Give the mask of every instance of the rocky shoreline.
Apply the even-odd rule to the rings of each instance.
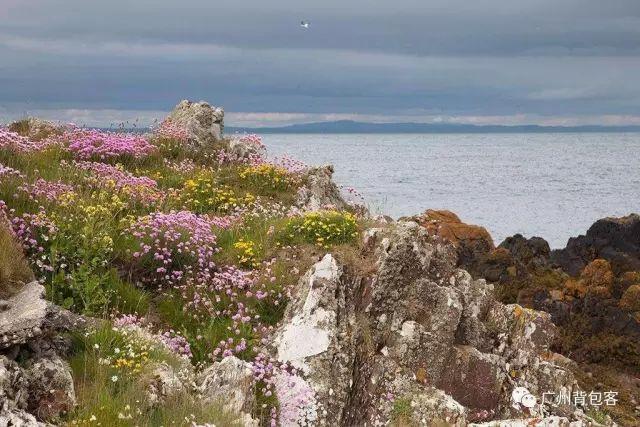
[[[183,353],[179,356],[146,357],[133,383],[145,396],[146,412],[171,404],[175,398],[218,405],[222,422],[200,416],[182,421],[183,425],[339,425],[343,426],[410,425],[562,426],[635,425],[639,422],[640,377],[640,215],[598,220],[584,235],[571,239],[565,249],[551,251],[544,239],[513,236],[496,246],[484,227],[465,224],[452,212],[433,210],[397,221],[372,215],[345,200],[332,180],[332,167],[290,168],[284,174],[264,160],[264,147],[254,141],[224,138],[223,110],[204,103],[181,102],[150,141],[162,148],[181,140],[191,153],[161,160],[195,165],[202,156],[212,156],[217,178],[233,172],[232,180],[244,180],[252,172],[262,180],[243,185],[264,198],[278,198],[288,204],[286,213],[264,223],[261,247],[244,237],[229,245],[237,266],[219,266],[228,261],[223,247],[214,249],[206,280],[216,280],[215,289],[176,279],[170,285],[193,300],[192,285],[202,300],[208,293],[235,308],[223,330],[223,342],[196,364],[194,354],[202,338],[188,335],[187,322],[167,324],[165,277],[149,285],[151,277],[129,252],[110,257],[121,277],[141,277],[135,283],[151,295],[149,314],[122,310],[102,316],[52,302],[49,273],[3,294],[0,303],[0,426],[92,424],[98,417],[82,412],[79,391],[88,387],[75,375],[79,338],[114,332],[147,344],[145,353]],[[2,167],[1,179],[25,180],[28,150],[16,151],[16,144],[60,145],[78,155],[57,139],[74,133],[50,123],[35,120],[10,127],[16,136],[2,147],[2,161],[19,159]],[[262,215],[243,207],[214,215],[201,209],[204,198],[190,206],[194,221],[207,217],[208,232],[197,229],[199,249],[211,229],[215,230],[218,245],[226,237],[245,231],[250,219]],[[266,271],[271,276],[279,259],[290,286],[274,289],[254,278]],[[185,327],[185,332],[164,334],[136,318],[139,313],[171,328]],[[125,410],[101,425],[135,425]],[[149,165],[122,160],[121,170],[142,173]],[[302,240],[314,223],[337,232],[325,235],[314,229],[311,242]],[[6,219],[16,235],[17,216],[5,208]],[[182,164],[185,194],[194,179]],[[236,347],[242,328],[251,330],[242,348]],[[224,308],[207,312],[202,318],[227,316]],[[615,392],[597,406],[589,398]],[[254,296],[262,291],[266,297],[250,309]],[[234,198],[251,199],[234,187]],[[163,155],[184,149],[171,145]],[[153,214],[136,226],[143,230]],[[241,293],[239,301],[225,297]],[[93,348],[84,341],[85,355]],[[280,188],[281,178],[292,182]],[[41,255],[29,259],[33,267]],[[264,189],[265,178],[274,186]],[[202,149],[215,146],[215,154]],[[150,174],[160,184],[163,177]],[[12,210],[12,199],[3,201]],[[130,196],[140,195],[140,186]]]

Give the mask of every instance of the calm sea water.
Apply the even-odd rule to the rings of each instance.
[[[335,166],[335,180],[341,185],[354,187],[362,193],[372,211],[397,217],[419,213],[428,208],[453,210],[466,222],[482,225],[489,230],[497,244],[510,235],[541,236],[548,240],[552,248],[563,247],[569,237],[584,233],[596,219],[607,216],[619,216],[640,211],[640,134],[577,133],[573,134],[497,134],[391,135],[387,134],[311,135],[265,135],[264,140],[272,157],[287,154],[314,166],[329,163]]]

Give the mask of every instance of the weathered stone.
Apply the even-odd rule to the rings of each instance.
[[[141,383],[143,383],[147,391],[147,402],[152,406],[160,405],[168,398],[170,398],[181,392],[185,391],[186,387],[179,375],[173,368],[166,363],[163,362],[159,363],[155,363],[153,367],[141,378]]]
[[[4,356],[0,354],[0,412],[5,411],[9,411],[19,409],[26,409],[28,393],[28,384],[21,368],[14,361],[10,360]]]
[[[8,348],[14,345],[22,344],[36,337],[42,333],[42,326],[47,314],[47,304],[44,298],[44,287],[35,281],[26,285],[15,295],[10,298],[6,301],[7,309],[0,311],[0,349]]]
[[[338,188],[332,179],[333,171],[333,166],[329,165],[311,168],[306,173],[303,180],[304,184],[299,190],[297,196],[296,205],[303,210],[308,211],[315,211],[328,208],[343,209],[349,206],[342,197]]]
[[[251,365],[233,356],[228,356],[210,366],[198,375],[197,382],[197,389],[203,398],[208,400],[222,403],[226,410],[237,413],[242,412],[250,412],[254,403],[253,382],[253,376]]]
[[[222,108],[217,107],[213,107],[208,103],[203,101],[194,102],[183,99],[166,118],[175,125],[183,127],[187,132],[190,143],[198,147],[205,146],[217,142],[221,140],[224,127],[224,112]]]
[[[572,275],[578,275],[588,263],[598,258],[605,259],[610,262],[615,273],[627,271],[640,271],[640,215],[632,214],[625,217],[600,219],[591,226],[585,235],[570,238],[565,249],[553,251],[551,257],[553,262],[560,266],[563,270]]]
[[[243,161],[248,161],[266,158],[266,150],[264,146],[253,141],[247,140],[240,138],[230,138],[228,145],[228,151],[234,160]]]
[[[44,420],[56,419],[60,415],[68,412],[73,409],[76,403],[76,399],[74,385],[70,369],[67,363],[58,357],[54,357],[40,359],[34,362],[29,363],[25,371],[25,376],[29,385],[28,407],[30,412],[36,415],[37,418]]]
[[[458,255],[458,265],[467,268],[472,268],[484,254],[485,255],[495,248],[492,238],[485,228],[480,226],[463,223],[455,213],[444,210],[433,210],[429,209],[424,214],[411,218],[412,219],[427,229],[430,235],[437,236],[453,244],[456,248]]]
[[[511,415],[510,392],[517,385],[531,389],[536,393],[543,390],[574,390],[575,382],[569,370],[556,364],[549,349],[555,330],[548,314],[525,309],[516,305],[505,306],[494,299],[493,286],[482,280],[475,280],[465,271],[457,268],[457,247],[438,236],[434,236],[416,222],[401,221],[365,232],[365,255],[375,259],[378,271],[367,277],[352,276],[348,265],[343,266],[328,254],[301,279],[284,316],[284,321],[275,334],[272,346],[278,358],[299,368],[301,377],[314,390],[317,418],[314,425],[381,425],[389,422],[394,412],[394,405],[406,405],[411,402],[410,418],[415,422],[439,420],[447,425],[463,425],[470,420],[487,420]]]
[[[37,420],[33,415],[26,412],[22,410],[16,410],[8,411],[0,410],[0,427],[44,427],[51,426],[51,424],[44,423]]]

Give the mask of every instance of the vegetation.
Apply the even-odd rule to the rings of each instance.
[[[203,421],[230,425],[231,420],[218,406],[193,401],[186,392],[161,408],[144,401],[143,378],[157,364],[188,360],[195,368],[233,354],[252,363],[261,374],[256,376],[257,406],[253,412],[265,422],[278,418],[279,404],[273,393],[273,373],[277,366],[257,351],[258,344],[283,316],[289,290],[304,270],[326,250],[353,245],[361,225],[352,213],[330,210],[302,215],[293,205],[294,195],[303,181],[303,167],[290,160],[271,162],[261,158],[233,159],[219,145],[196,149],[187,143],[185,131],[174,124],[164,122],[153,137],[69,127],[47,132],[39,131],[37,141],[29,120],[0,131],[0,204],[6,227],[0,230],[0,279],[5,293],[31,278],[31,268],[47,290],[47,299],[75,312],[107,320],[107,326],[75,339],[75,352],[71,361],[80,405],[66,420],[73,425],[96,421],[104,425],[189,425]],[[159,349],[144,341],[137,342],[121,327],[112,328],[111,322],[143,329],[168,347]],[[245,143],[262,144],[257,136],[247,136]]]

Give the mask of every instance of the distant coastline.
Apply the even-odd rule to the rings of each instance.
[[[631,132],[640,132],[640,126],[603,126],[595,125],[573,126],[558,126],[516,125],[512,126],[502,125],[437,124],[429,123],[369,123],[344,120],[342,121],[320,122],[290,125],[279,127],[236,127],[228,126],[224,128],[227,134],[240,133],[258,133],[263,134],[286,133],[292,134],[297,133],[331,133],[335,134],[346,133],[387,133],[391,134],[404,133],[410,134],[429,133],[533,133],[573,133],[578,132],[601,133],[614,132],[618,133]]]

